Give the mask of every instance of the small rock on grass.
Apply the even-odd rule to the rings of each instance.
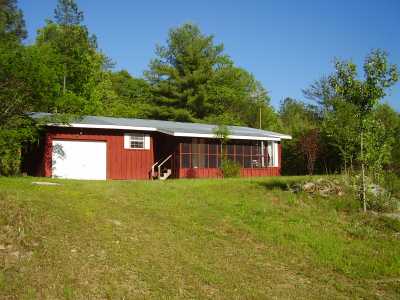
[[[49,182],[41,181],[39,182],[32,182],[32,185],[36,185],[49,186],[60,186],[61,184],[53,182]]]

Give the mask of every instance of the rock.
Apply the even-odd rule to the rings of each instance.
[[[396,219],[400,221],[400,212],[396,213],[389,213],[383,214],[384,216],[389,218]]]
[[[328,197],[329,195],[333,195],[342,196],[345,194],[343,189],[340,183],[337,179],[332,180],[320,178],[314,181],[305,182],[304,184],[299,184],[293,183],[295,184],[288,185],[288,190],[294,193],[299,193],[297,192],[303,191],[310,194],[317,194],[324,197]]]
[[[303,185],[303,190],[306,192],[314,192],[316,188],[316,184],[315,184],[312,182],[308,182]]]
[[[372,193],[375,197],[377,197],[384,194],[385,192],[385,190],[380,186],[376,184],[370,184],[368,187],[368,191]]]
[[[323,188],[325,189],[320,189],[319,191],[319,195],[323,197],[328,197],[329,195],[330,193],[331,195],[331,190],[328,188]]]
[[[42,181],[44,182],[33,182],[30,184],[34,185],[49,186],[60,186],[61,184],[53,182],[48,182]]]
[[[28,251],[24,256],[26,259],[30,260],[33,255],[33,251]]]
[[[116,220],[110,220],[114,225],[121,226],[122,224],[120,221]]]
[[[299,193],[301,190],[301,186],[298,184],[287,184],[287,188],[290,192],[295,193]]]
[[[6,250],[7,249],[5,245],[1,244],[0,245],[0,250]]]
[[[11,252],[10,255],[16,257],[14,258],[18,258],[20,256],[20,252],[18,251],[13,251],[15,252]]]

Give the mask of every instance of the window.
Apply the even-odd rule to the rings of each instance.
[[[144,147],[144,136],[142,135],[130,135],[130,148],[137,149],[143,149]]]
[[[150,149],[150,136],[145,134],[137,133],[130,133],[124,135],[124,148],[127,149]]]

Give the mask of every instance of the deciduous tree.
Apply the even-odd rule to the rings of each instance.
[[[387,53],[381,50],[373,50],[366,58],[363,66],[364,70],[364,80],[358,78],[356,65],[350,61],[340,61],[338,59],[335,63],[335,73],[329,77],[329,83],[335,92],[337,101],[343,101],[352,104],[357,109],[357,113],[355,117],[359,122],[358,127],[358,131],[360,135],[360,148],[359,159],[362,171],[361,193],[360,193],[364,211],[367,209],[366,188],[365,172],[368,165],[368,152],[365,151],[371,148],[366,147],[365,135],[368,134],[371,139],[371,128],[368,123],[371,113],[381,99],[385,97],[387,89],[393,85],[398,79],[398,73],[396,65],[389,64]]]

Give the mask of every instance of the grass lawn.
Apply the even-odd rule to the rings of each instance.
[[[40,178],[0,178],[0,299],[86,299],[191,298],[256,299],[271,298],[314,299],[375,298],[400,299],[400,223],[371,214],[365,215],[359,212],[357,203],[349,197],[335,198],[312,197],[303,193],[293,194],[283,189],[287,181],[302,180],[296,177],[245,179],[144,181],[119,181],[99,182],[55,180]],[[30,183],[39,180],[61,182],[61,186],[37,186]]]

